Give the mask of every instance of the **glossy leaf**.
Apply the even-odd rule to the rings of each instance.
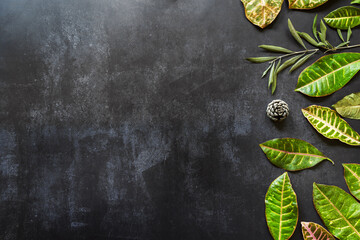
[[[290,50],[282,47],[271,45],[260,45],[259,48],[265,49],[265,50],[273,52],[286,53],[292,53],[294,52]]]
[[[328,14],[324,19],[325,22],[331,27],[339,29],[346,30],[350,27],[352,28],[360,24],[360,9],[352,6],[346,6],[337,9]]]
[[[262,28],[264,28],[273,22],[281,10],[283,0],[241,0],[244,6],[245,10],[245,14],[248,20],[254,24]]]
[[[353,93],[345,97],[332,106],[339,114],[343,117],[354,119],[360,119],[360,92],[356,92],[358,93]]]
[[[360,240],[360,204],[350,195],[343,190],[335,186],[331,186],[313,183],[313,201],[316,209],[319,215],[323,221],[328,230],[336,237],[342,240]]]
[[[360,4],[360,0],[354,0],[350,3],[353,4]]]
[[[351,145],[356,146],[360,145],[360,137],[358,133],[352,129],[348,123],[344,120],[333,110],[329,108],[320,106],[313,105],[305,109],[302,109],[303,114],[314,128],[321,134],[325,137],[331,139],[337,139],[347,144]]]
[[[292,9],[312,9],[317,7],[320,6],[328,1],[328,0],[293,0],[289,0],[289,8]]]
[[[304,240],[335,240],[335,238],[324,228],[320,225],[312,222],[301,222],[302,228],[302,232]]]
[[[291,184],[290,179],[286,171],[285,173],[280,176],[272,182],[267,192],[265,199],[265,209],[267,224],[270,232],[273,238],[277,240],[286,240],[290,238],[295,231],[298,219],[298,209],[297,198]]]
[[[290,138],[283,138],[281,139],[276,139],[270,140],[264,143],[260,144],[261,148],[266,155],[270,162],[276,166],[284,169],[290,171],[296,171],[301,170],[312,167],[324,160],[327,160],[333,163],[330,159],[323,155],[319,150],[309,143],[302,140]]]
[[[320,97],[324,96],[329,95],[340,89],[350,81],[353,77],[360,69],[360,53],[341,53],[337,54],[332,54],[321,58],[311,65],[304,70],[299,76],[297,86],[295,90],[309,96],[316,97]]]
[[[358,199],[360,202],[360,164],[343,164],[344,170],[344,174],[345,180],[350,191],[352,195]]]

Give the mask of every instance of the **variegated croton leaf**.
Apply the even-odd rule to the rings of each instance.
[[[245,14],[248,20],[255,25],[260,26],[258,27],[264,28],[273,22],[281,10],[283,0],[241,0],[244,6],[245,10]]]
[[[304,9],[304,10],[308,9],[312,9],[317,7],[327,2],[329,0],[289,0],[289,8],[292,9]]]

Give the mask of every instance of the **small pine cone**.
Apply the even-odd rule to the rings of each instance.
[[[275,100],[273,100],[273,101],[269,103],[266,112],[268,117],[274,121],[281,121],[285,119],[289,114],[289,108],[287,103],[279,99]]]

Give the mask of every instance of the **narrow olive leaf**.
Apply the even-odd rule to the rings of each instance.
[[[272,93],[273,95],[276,89],[277,81],[278,70],[281,63],[281,59],[279,60],[274,72],[272,87]]]
[[[272,63],[270,64],[269,64],[268,68],[264,71],[261,78],[264,78],[267,74],[271,68],[272,67]]]
[[[288,27],[290,31],[290,32],[296,41],[305,49],[306,49],[306,47],[304,43],[299,35],[295,29],[290,19],[288,19]]]
[[[288,67],[292,65],[296,62],[303,56],[305,55],[303,54],[296,56],[291,58],[283,63],[279,68],[277,72],[279,73]]]
[[[360,204],[350,195],[343,190],[335,186],[324,185],[313,183],[313,200],[316,210],[323,221],[328,230],[337,238],[344,240],[360,240]]]
[[[305,169],[310,168],[325,160],[327,160],[334,164],[332,160],[323,155],[319,150],[309,143],[302,140],[291,138],[284,138],[280,139],[276,139],[270,140],[259,145],[271,163],[280,168],[284,169],[288,171],[297,171]]]
[[[360,201],[360,164],[343,164],[344,170],[344,177],[347,185],[352,195]]]
[[[310,57],[316,53],[317,52],[312,52],[314,53],[308,54],[306,55],[296,62],[292,67],[289,72],[291,73],[292,72],[304,64]]]
[[[289,0],[289,8],[291,9],[295,9],[306,10],[315,8],[320,6],[328,1],[329,0],[304,0],[300,1],[296,0]]]
[[[325,137],[331,139],[337,139],[349,145],[358,146],[360,145],[360,135],[350,127],[350,125],[344,120],[333,110],[329,108],[315,105],[313,105],[301,110],[303,114],[314,128],[321,134]]]
[[[349,25],[347,33],[347,41],[351,41],[350,40],[352,33],[351,27]]]
[[[335,238],[324,228],[320,225],[312,222],[301,222],[302,228],[302,232],[304,240],[335,240]]]
[[[270,88],[270,87],[273,83],[275,71],[276,66],[275,65],[274,63],[271,68],[269,77],[268,88]]]
[[[354,0],[350,3],[353,4],[360,4],[360,0]]]
[[[354,119],[360,119],[360,92],[356,92],[358,93],[353,93],[345,97],[332,106],[339,114],[343,117]]]
[[[247,60],[254,63],[262,63],[276,59],[278,57],[252,57],[245,59]]]
[[[286,240],[290,238],[293,234],[296,228],[297,223],[298,219],[298,207],[296,194],[293,189],[287,171],[271,183],[265,197],[265,211],[267,223],[270,232],[273,238],[277,240]]]
[[[326,42],[326,34],[327,30],[326,26],[322,20],[320,22],[320,32],[319,36],[321,41],[326,44],[327,40]]]
[[[339,29],[346,30],[350,27],[352,28],[360,24],[360,9],[352,6],[346,6],[337,9],[328,14],[324,19],[324,20],[330,27]]]
[[[341,43],[337,46],[335,47],[338,48],[345,46],[351,42],[348,41],[346,42]]]
[[[314,46],[318,47],[319,45],[319,43],[308,34],[304,32],[298,32],[299,35],[309,43]]]
[[[317,21],[318,15],[316,14],[313,21],[312,32],[313,30],[313,36],[315,37],[318,42],[319,40],[317,34]]]
[[[346,41],[344,39],[342,33],[340,29],[337,29],[337,32],[340,39],[344,42]]]
[[[282,47],[270,45],[261,45],[257,47],[264,49],[268,51],[274,52],[285,53],[292,53],[294,52],[290,50]]]
[[[245,13],[246,17],[249,21],[255,25],[259,26],[260,28],[264,28],[273,22],[281,10],[283,0],[241,0],[243,4],[245,9]]]
[[[360,53],[341,53],[337,54],[333,54],[324,56],[308,67],[299,75],[297,86],[295,91],[300,92],[306,95],[314,97],[322,97],[333,93],[340,89],[347,84],[360,69]]]

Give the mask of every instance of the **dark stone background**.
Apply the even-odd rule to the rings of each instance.
[[[270,239],[264,216],[264,197],[270,182],[285,171],[270,164],[258,146],[261,142],[278,137],[293,137],[307,140],[335,161],[336,165],[324,162],[312,169],[289,174],[298,197],[300,221],[313,221],[321,223],[312,204],[312,182],[336,185],[346,189],[341,163],[359,162],[359,149],[333,140],[327,140],[316,132],[302,115],[300,109],[315,104],[330,106],[346,95],[360,90],[359,74],[340,91],[326,98],[312,99],[294,91],[299,72],[279,75],[277,93],[273,97],[267,89],[267,80],[259,79],[266,65],[249,64],[244,57],[266,54],[256,48],[263,43],[280,45],[293,49],[300,49],[287,30],[287,18],[291,18],[297,30],[310,32],[313,18],[316,12],[322,17],[333,9],[351,2],[334,0],[315,10],[305,12],[289,10],[287,1],[276,21],[264,31],[249,23],[244,16],[243,7],[239,0],[31,0],[0,0],[0,159],[0,238],[5,240],[20,239],[48,240],[55,239],[182,239],[186,240],[211,239]],[[278,97],[288,102],[291,109],[291,116],[281,124],[274,124],[265,115],[266,104]],[[300,222],[292,239],[301,239]],[[347,121],[360,132],[360,122],[353,120]],[[352,37],[353,43],[359,43],[359,29]],[[333,42],[338,40],[336,32],[329,30]]]

